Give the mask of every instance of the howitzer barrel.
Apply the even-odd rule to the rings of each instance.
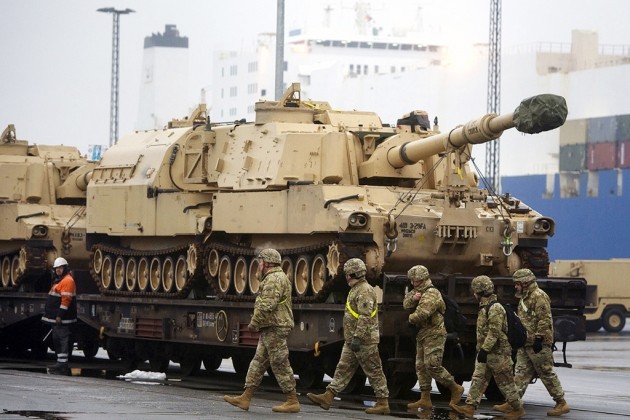
[[[429,156],[456,149],[469,144],[481,144],[499,138],[505,130],[515,127],[520,132],[531,134],[552,130],[564,124],[567,114],[567,106],[563,97],[549,94],[542,94],[523,100],[513,113],[500,115],[488,114],[465,124],[448,132],[409,142],[391,149],[387,153],[388,162],[394,167],[398,168],[415,163]]]

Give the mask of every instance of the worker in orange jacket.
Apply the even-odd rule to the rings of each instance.
[[[71,334],[70,327],[77,322],[76,291],[76,287],[75,282],[68,268],[68,263],[64,258],[60,257],[55,259],[53,267],[55,273],[53,277],[53,283],[46,302],[44,315],[42,317],[43,322],[51,325],[54,349],[57,357],[57,363],[47,370],[49,374],[68,375],[69,371],[68,363],[71,352],[71,347],[70,338]]]

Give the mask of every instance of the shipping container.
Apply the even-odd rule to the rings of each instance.
[[[587,143],[607,143],[616,141],[617,133],[617,118],[614,116],[592,118],[587,120]]]
[[[630,168],[630,140],[625,141],[618,142],[617,153],[617,162],[619,168]]]
[[[572,120],[566,121],[564,125],[560,127],[560,136],[559,140],[560,146],[566,145],[577,144],[582,144],[586,143],[587,127],[587,119],[580,119],[578,120]]]
[[[617,128],[616,141],[621,142],[630,141],[630,115],[620,115],[616,117],[617,123]]]
[[[574,145],[566,145],[560,146],[559,166],[560,172],[577,171],[585,170],[586,144],[576,144]]]
[[[606,143],[592,143],[587,145],[587,154],[586,165],[588,170],[595,170],[614,169],[617,165],[617,142],[608,142]]]

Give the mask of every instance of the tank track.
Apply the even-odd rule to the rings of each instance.
[[[31,282],[35,281],[42,276],[46,274],[48,268],[47,257],[47,253],[48,249],[44,248],[26,246],[26,245],[6,252],[0,253],[0,264],[2,264],[2,281],[0,281],[0,291],[14,291],[24,287],[28,288],[32,286]],[[11,266],[16,257],[21,260],[19,264],[21,266],[18,270],[17,276],[9,281],[6,281],[5,276],[12,276],[11,267],[9,273],[4,273],[6,260]]]
[[[241,256],[250,258],[256,255],[257,249],[241,245],[222,242],[210,242],[203,245],[195,244],[174,247],[162,250],[139,251],[101,244],[92,246],[90,260],[90,273],[101,294],[111,296],[151,298],[185,299],[194,287],[207,290],[205,295],[215,296],[223,301],[238,302],[254,302],[256,294],[235,294],[232,286],[226,294],[220,291],[218,276],[211,276],[207,262],[210,251],[215,250],[224,255],[229,255],[232,262]],[[113,288],[105,288],[101,279],[101,274],[95,270],[94,263],[95,251],[100,250],[103,255],[110,255],[114,261],[117,257],[149,258],[183,255],[190,247],[194,247],[199,258],[193,274],[187,276],[185,285],[179,290],[168,292],[161,291],[117,290]],[[325,301],[331,292],[337,288],[346,285],[340,269],[337,275],[328,277],[319,291],[316,295],[292,297],[292,303],[312,303]],[[282,249],[277,249],[283,257],[292,257],[296,258],[301,255],[306,255],[312,257],[318,254],[326,255],[329,248],[335,241],[327,241],[307,246]],[[345,244],[337,242],[339,252],[339,268],[350,258],[364,255],[367,246],[363,244]]]

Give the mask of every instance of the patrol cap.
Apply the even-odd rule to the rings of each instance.
[[[494,290],[494,285],[492,281],[487,275],[481,275],[476,277],[472,280],[471,287],[472,291],[476,294],[481,294],[492,293]]]
[[[524,268],[525,269],[520,269],[516,271],[513,275],[513,281],[516,282],[528,283],[536,280],[536,278],[534,274],[530,269]]]
[[[344,272],[350,275],[354,275],[354,277],[361,277],[365,276],[367,271],[365,263],[361,259],[357,258],[352,258],[347,261],[344,265]]]
[[[62,257],[57,257],[59,258],[56,258],[53,264],[53,268],[57,268],[63,266],[67,266],[68,264],[67,260],[66,259]]]
[[[281,258],[280,254],[277,250],[270,248],[266,248],[268,249],[264,249],[258,254],[258,258],[261,258],[264,262],[277,264],[281,264]]]
[[[424,280],[428,278],[429,278],[429,272],[427,268],[425,266],[421,265],[416,265],[409,269],[407,274],[409,279],[412,281],[417,280]]]

